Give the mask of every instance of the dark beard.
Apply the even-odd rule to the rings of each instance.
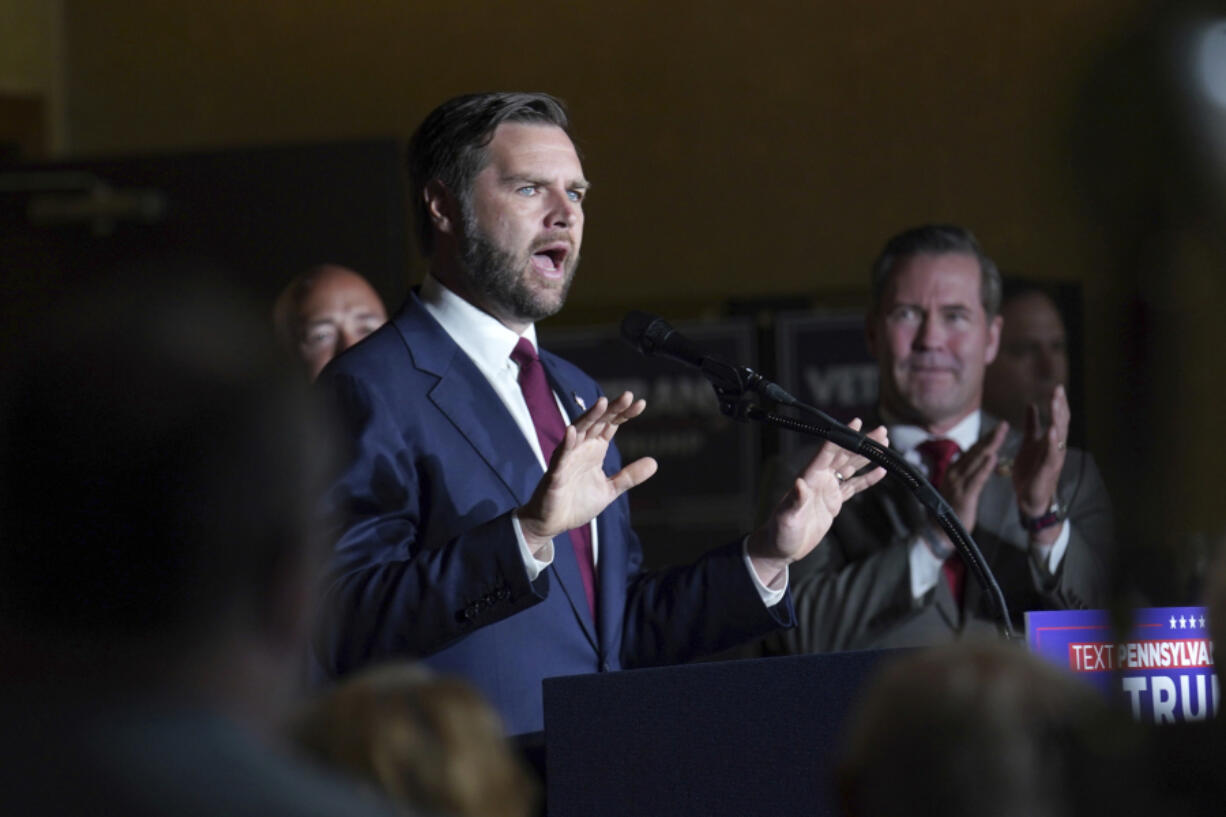
[[[465,240],[461,249],[461,259],[468,273],[468,281],[473,293],[517,320],[533,323],[556,314],[565,302],[578,261],[578,255],[567,258],[565,262],[567,269],[560,291],[538,292],[524,284],[524,275],[531,262],[527,254],[520,256],[502,250],[489,240],[476,224],[475,219],[466,213],[464,218]]]

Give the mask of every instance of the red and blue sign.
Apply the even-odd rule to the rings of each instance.
[[[1138,721],[1158,723],[1203,720],[1217,715],[1220,697],[1219,680],[1214,672],[1213,649],[1206,627],[1205,607],[1164,607],[1135,609],[1132,628],[1125,636],[1117,632],[1105,611],[1037,611],[1025,613],[1028,646],[1031,650],[1068,669],[1110,695],[1120,697]]]

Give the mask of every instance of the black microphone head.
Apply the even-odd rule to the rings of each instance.
[[[672,327],[660,317],[641,311],[635,310],[628,313],[623,320],[621,326],[621,334],[624,340],[646,355],[651,355],[656,351],[672,331]]]

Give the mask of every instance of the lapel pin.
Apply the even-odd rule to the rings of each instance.
[[[586,411],[587,407],[582,397],[577,393],[573,393],[573,397],[576,403],[582,411]]]

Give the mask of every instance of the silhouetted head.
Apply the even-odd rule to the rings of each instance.
[[[18,347],[7,349],[0,381],[0,638],[23,640],[51,663],[80,656],[95,673],[121,668],[122,662],[169,669],[234,638],[258,642],[289,660],[307,632],[311,583],[319,551],[308,532],[307,515],[332,446],[303,380],[287,369],[272,344],[262,312],[205,277],[171,265],[111,279],[67,296],[52,310],[29,321]]]

